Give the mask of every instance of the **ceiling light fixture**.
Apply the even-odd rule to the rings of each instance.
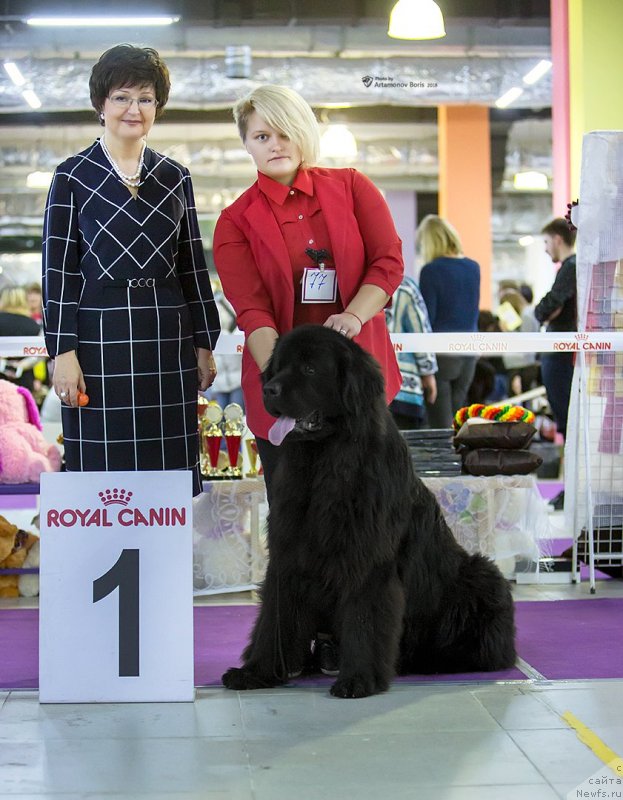
[[[22,74],[18,67],[14,62],[6,61],[4,64],[4,68],[7,73],[12,81],[14,85],[20,87],[26,85],[26,80]]]
[[[531,235],[525,235],[518,238],[518,244],[523,247],[527,247],[533,243],[535,238]]]
[[[330,124],[322,134],[320,140],[320,152],[321,158],[326,158],[335,159],[343,161],[352,161],[356,160],[358,152],[358,148],[356,140],[353,134],[345,124]]]
[[[391,12],[389,21],[388,36],[399,39],[421,40],[441,38],[446,35],[442,11],[434,0],[398,0]]]
[[[519,97],[523,94],[523,89],[518,87],[513,87],[505,93],[495,101],[495,106],[499,108],[505,108],[513,102]]]
[[[179,21],[180,16],[117,16],[113,17],[79,16],[31,17],[26,19],[26,23],[31,26],[52,27],[114,27],[137,26],[164,26],[173,24]]]
[[[552,62],[549,60],[542,60],[537,63],[535,67],[528,72],[523,78],[523,82],[526,84],[531,85],[535,83],[549,71],[552,67]]]
[[[28,104],[32,109],[36,109],[41,108],[42,104],[40,100],[34,91],[30,89],[26,89],[22,91],[22,95]]]
[[[525,191],[546,191],[549,187],[548,179],[546,174],[538,171],[524,171],[515,173],[513,180],[513,185],[516,190]]]

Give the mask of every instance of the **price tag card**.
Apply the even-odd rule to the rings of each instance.
[[[182,471],[45,473],[41,474],[40,656],[40,703],[95,702],[193,701],[194,691],[192,561],[192,475]]]
[[[337,285],[336,270],[326,268],[322,269],[314,267],[304,267],[302,283],[302,303],[332,303],[336,301],[337,293]]]

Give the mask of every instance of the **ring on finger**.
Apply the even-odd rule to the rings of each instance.
[[[67,397],[67,393],[66,391],[62,391],[59,393],[59,397],[61,398],[65,398]]]

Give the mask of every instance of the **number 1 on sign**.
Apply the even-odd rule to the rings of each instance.
[[[119,611],[118,620],[119,642],[119,677],[135,677],[140,675],[139,664],[139,549],[124,549],[117,561],[106,573],[93,581],[93,603],[100,601],[118,588],[119,592]]]

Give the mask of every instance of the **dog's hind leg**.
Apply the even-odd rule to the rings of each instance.
[[[342,698],[353,698],[369,696],[386,690],[395,674],[404,610],[404,594],[402,586],[395,572],[394,564],[377,571],[355,595],[347,598],[340,611],[340,669],[338,679],[330,690],[332,695]]]
[[[243,667],[230,669],[221,677],[226,688],[238,690],[266,688],[283,684],[300,672],[309,656],[311,640],[315,631],[315,624],[303,595],[298,588],[297,581],[275,573],[269,565],[262,593],[262,602],[249,644],[242,655]]]

